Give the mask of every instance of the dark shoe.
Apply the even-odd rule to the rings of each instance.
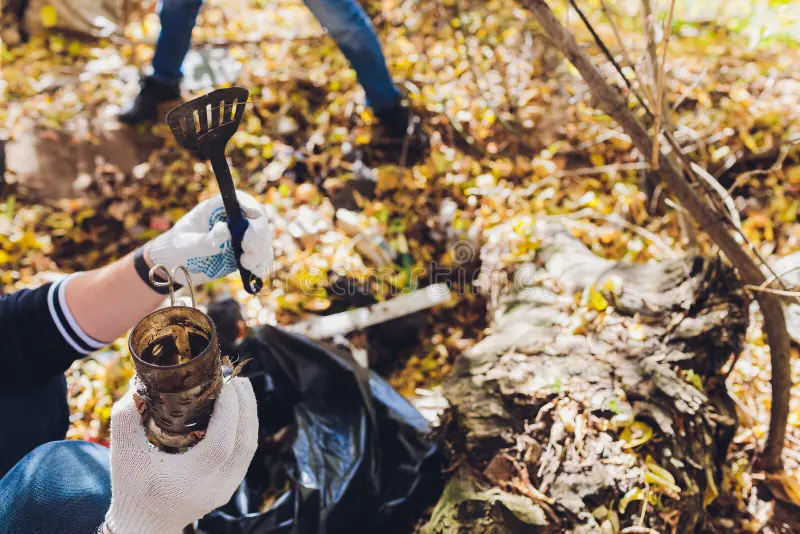
[[[147,75],[141,82],[141,89],[134,101],[125,106],[119,116],[119,120],[124,123],[131,124],[137,124],[142,122],[156,120],[158,116],[159,105],[165,102],[181,99],[179,83],[174,84],[161,82]]]
[[[381,148],[387,148],[392,145],[399,151],[401,164],[412,163],[421,159],[429,145],[429,139],[422,127],[420,118],[412,113],[408,107],[400,103],[395,107],[376,113],[380,126],[380,131],[373,144]]]

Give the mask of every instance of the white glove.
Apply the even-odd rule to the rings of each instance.
[[[200,284],[230,274],[238,269],[230,235],[226,222],[226,215],[221,194],[202,202],[181,218],[171,229],[144,245],[145,253],[151,265],[163,264],[170,270],[176,265],[184,265],[190,273],[193,284]],[[272,264],[272,235],[265,207],[245,192],[237,191],[237,198],[249,225],[243,237],[241,262],[243,266],[259,278],[265,278]]]
[[[183,528],[217,508],[227,503],[243,479],[257,446],[258,436],[258,422],[255,396],[249,381],[242,378],[234,378],[223,386],[220,396],[216,401],[205,437],[188,451],[180,454],[170,454],[158,450],[147,442],[144,428],[132,397],[133,387],[113,407],[111,417],[111,451],[110,456],[112,491],[112,501],[105,518],[105,526],[113,534],[180,534]]]

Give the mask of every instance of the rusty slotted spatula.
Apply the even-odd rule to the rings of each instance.
[[[218,183],[227,217],[227,225],[231,233],[234,252],[244,286],[248,293],[255,294],[262,288],[262,280],[241,265],[242,240],[249,223],[240,208],[230,170],[225,155],[225,148],[228,141],[237,130],[241,121],[249,95],[248,89],[238,87],[232,87],[217,90],[185,103],[170,111],[167,117],[167,122],[176,140],[181,146],[210,161]]]

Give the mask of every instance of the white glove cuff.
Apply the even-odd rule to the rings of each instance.
[[[174,266],[169,264],[169,257],[176,246],[168,237],[169,232],[165,232],[149,242],[144,246],[147,255],[152,265],[162,264],[166,265],[169,270]]]

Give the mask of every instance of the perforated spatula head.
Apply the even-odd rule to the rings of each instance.
[[[250,91],[241,87],[219,89],[178,106],[167,114],[167,122],[176,140],[181,146],[206,159],[210,158],[210,151],[219,149],[223,151],[227,142],[237,130],[245,110]]]
[[[182,146],[201,158],[210,160],[219,188],[225,210],[227,226],[231,235],[231,243],[245,289],[251,294],[255,294],[261,289],[263,281],[244,267],[241,263],[243,237],[249,224],[240,207],[230,169],[225,154],[225,148],[228,141],[237,130],[243,116],[249,95],[248,89],[233,87],[217,90],[181,105],[171,111],[167,116],[167,122],[177,142]]]

